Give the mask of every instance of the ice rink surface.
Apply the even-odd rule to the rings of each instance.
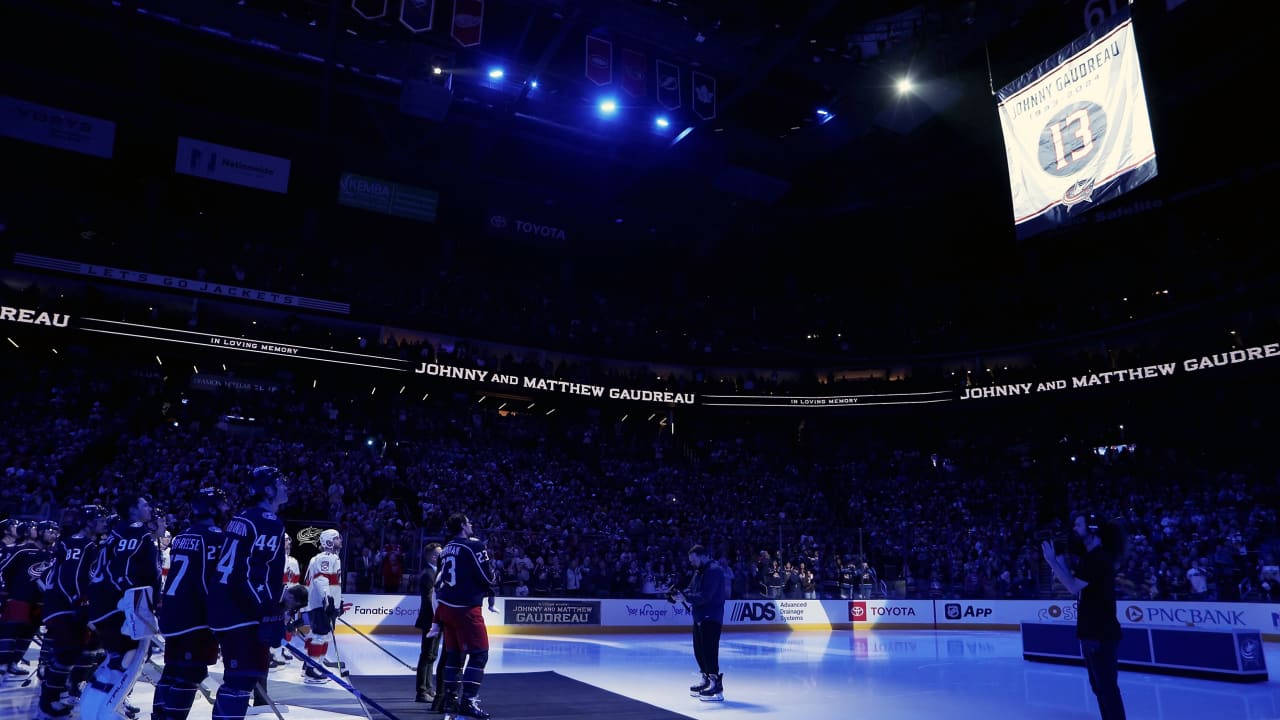
[[[682,634],[550,635],[493,635],[489,674],[550,671],[693,718],[740,720],[763,718],[914,720],[921,718],[970,718],[988,720],[1067,720],[1099,717],[1083,668],[1024,662],[1017,632],[901,631],[847,631],[729,632],[722,638],[721,655],[726,701],[712,704],[689,697],[687,687],[697,680],[689,636]],[[1129,720],[1280,720],[1280,645],[1268,642],[1265,653],[1272,680],[1246,684],[1122,671],[1120,682]],[[303,686],[297,662],[272,672],[269,687],[288,720],[326,720],[367,717],[350,694],[332,684]],[[414,694],[413,673],[398,661],[415,666],[420,642],[417,636],[378,635],[367,638],[347,633],[338,635],[339,650],[354,676],[381,675],[404,675],[404,700]],[[0,720],[30,720],[34,715],[35,685],[0,693]],[[138,684],[130,701],[142,708],[142,720],[149,720],[152,686],[145,680]],[[209,720],[211,705],[199,696],[190,718]],[[423,704],[413,718],[437,718]],[[269,708],[259,708],[251,716],[274,717]],[[216,686],[218,672],[206,683]]]

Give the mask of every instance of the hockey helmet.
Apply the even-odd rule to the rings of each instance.
[[[253,470],[248,481],[248,487],[251,497],[258,499],[268,499],[274,497],[277,482],[283,478],[283,473],[275,466],[259,466]]]
[[[334,548],[340,540],[341,536],[338,530],[334,529],[326,529],[320,533],[319,538],[320,547],[326,550],[330,550]]]
[[[222,489],[215,487],[204,487],[199,490],[191,501],[191,514],[193,518],[202,519],[217,517],[227,502],[227,495]]]
[[[103,506],[95,504],[85,504],[76,510],[74,522],[77,526],[82,528],[90,526],[99,520],[108,518],[108,511]]]

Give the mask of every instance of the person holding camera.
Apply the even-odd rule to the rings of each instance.
[[[1097,699],[1103,720],[1125,720],[1125,711],[1118,684],[1118,646],[1122,635],[1116,612],[1115,573],[1118,558],[1123,548],[1117,532],[1106,532],[1109,542],[1103,539],[1103,527],[1097,516],[1091,513],[1076,515],[1073,521],[1073,533],[1083,543],[1084,553],[1074,574],[1056,551],[1052,539],[1042,542],[1043,555],[1054,575],[1069,591],[1078,596],[1077,632],[1091,687]]]
[[[709,551],[701,545],[693,545],[689,551],[689,561],[694,569],[688,585],[684,591],[677,590],[669,594],[669,601],[687,605],[693,618],[693,642],[695,658],[702,676],[702,683],[690,687],[690,694],[704,701],[723,701],[722,674],[719,667],[719,644],[722,630],[725,604],[725,586],[723,569],[711,557]]]

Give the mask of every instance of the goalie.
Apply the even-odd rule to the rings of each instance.
[[[342,611],[341,564],[339,553],[342,548],[342,536],[336,529],[327,529],[320,533],[319,540],[321,551],[310,559],[304,581],[308,589],[307,612],[315,614],[316,610],[327,609],[331,616],[330,622],[326,624],[311,623],[311,638],[304,637],[308,657],[323,663],[326,667],[335,668],[343,677],[348,674],[344,664],[339,661],[333,641],[333,626]],[[315,683],[324,682],[328,679],[311,666],[304,666],[304,680]],[[321,633],[317,628],[327,628]]]
[[[126,492],[117,499],[115,507],[122,521],[100,546],[99,556],[94,559],[89,571],[89,626],[97,631],[106,656],[89,679],[82,695],[79,711],[82,720],[114,720],[139,674],[153,635],[159,631],[153,605],[160,580],[158,547],[147,525],[153,515],[148,496]]]

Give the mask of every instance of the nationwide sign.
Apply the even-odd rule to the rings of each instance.
[[[409,219],[435,223],[439,202],[438,192],[414,186],[348,172],[341,175],[337,201],[342,205]]]
[[[289,177],[291,164],[289,159],[185,137],[178,137],[175,167],[177,173],[284,194],[288,192]]]
[[[116,123],[98,118],[11,97],[0,95],[0,135],[23,141],[71,151],[107,159],[112,158]]]

